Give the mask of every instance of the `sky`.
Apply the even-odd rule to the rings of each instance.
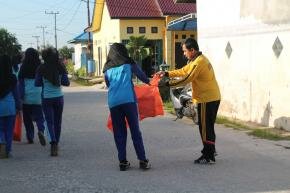
[[[45,14],[45,11],[50,12],[60,12],[57,15],[57,39],[58,49],[66,45],[72,47],[73,45],[67,43],[67,42],[83,32],[88,25],[87,10],[87,3],[81,0],[0,0],[0,28],[5,28],[9,33],[14,34],[22,46],[22,50],[32,47],[37,48],[37,38],[32,36],[39,36],[39,46],[43,44],[43,33],[42,28],[37,28],[41,26],[46,26],[44,38],[46,43],[55,46],[54,29],[54,15],[49,14]],[[90,2],[90,11],[92,15],[94,5],[92,0]]]

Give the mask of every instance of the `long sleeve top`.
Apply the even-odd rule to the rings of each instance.
[[[134,85],[132,81],[132,77],[134,73],[142,82],[148,84],[150,81],[144,73],[137,64],[123,64],[123,65],[116,67],[108,69],[105,73],[105,81],[108,88],[108,103],[110,108],[111,108],[118,105],[127,103],[136,102],[136,96],[134,90]]]
[[[173,81],[169,82],[170,87],[171,86],[184,85],[190,82],[192,83],[192,98],[193,102],[198,103],[209,102],[219,100],[221,99],[221,96],[218,84],[215,77],[214,71],[211,64],[207,58],[203,55],[200,55],[194,60],[188,63],[187,65],[180,69],[171,71],[168,71],[168,76],[171,77],[183,77],[184,79],[180,81]]]
[[[0,99],[0,117],[7,116],[12,116],[16,114],[16,110],[21,110],[21,103],[20,99],[17,85],[13,88],[11,88],[11,91],[4,97]]]
[[[62,91],[61,86],[56,86],[54,85],[46,79],[39,73],[37,71],[35,81],[35,86],[38,87],[42,87],[43,91],[42,89],[43,98],[53,98],[63,96],[63,92]],[[68,75],[66,74],[61,74],[59,75],[60,79],[60,84],[64,86],[69,86],[70,84],[70,80],[69,82]]]

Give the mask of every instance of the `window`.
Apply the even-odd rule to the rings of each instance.
[[[144,27],[139,27],[139,33],[146,33],[146,28]]]
[[[176,39],[178,39],[178,35],[176,33],[175,38]]]
[[[190,37],[195,39],[195,35],[190,35]]]
[[[151,33],[158,33],[158,27],[151,27]]]
[[[186,39],[186,35],[183,34],[182,37],[182,39]]]
[[[127,27],[127,34],[132,34],[133,32],[133,27]]]

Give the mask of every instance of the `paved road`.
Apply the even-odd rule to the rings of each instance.
[[[123,172],[119,171],[116,151],[112,135],[105,127],[108,111],[106,103],[106,92],[99,90],[94,87],[88,88],[73,87],[66,89],[65,98],[65,106],[63,122],[63,130],[60,149],[60,156],[55,158],[49,157],[49,147],[42,147],[37,143],[30,146],[24,142],[13,144],[13,158],[0,161],[0,193],[108,193],[112,192],[133,193],[150,192],[159,193],[163,192],[170,193],[230,193],[290,192],[290,142],[286,141],[278,142],[272,142],[251,137],[242,132],[229,129],[218,125],[216,130],[217,134],[217,149],[219,153],[216,165],[194,165],[193,160],[198,157],[201,146],[197,126],[193,128],[191,123],[187,121],[180,121],[174,122],[171,115],[155,118],[145,119],[141,124],[145,146],[149,158],[153,166],[151,170],[144,172],[139,170],[131,140],[128,140],[128,158],[133,166],[129,171]]]

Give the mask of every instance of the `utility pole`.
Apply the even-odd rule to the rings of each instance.
[[[54,15],[55,25],[55,47],[57,50],[57,34],[56,21],[56,15],[60,13],[58,11],[56,12],[52,12],[54,11],[49,12],[45,11],[45,14],[53,14]]]
[[[43,38],[43,48],[45,48],[45,28],[48,28],[45,26],[38,26],[35,28],[42,28]]]
[[[86,2],[87,4],[87,14],[88,26],[87,30],[88,29],[90,28],[91,24],[90,17],[90,5],[89,7],[90,1],[88,0],[80,0]],[[91,56],[92,53],[91,52],[91,35],[89,29],[88,31],[88,43],[87,47],[89,59],[93,58]]]
[[[92,55],[91,50],[91,39],[90,30],[89,29],[88,35],[88,47],[89,59],[92,59],[91,53]],[[87,5],[88,19],[88,29],[90,28],[91,24],[90,17],[90,13],[89,0],[87,0]]]
[[[39,37],[41,36],[31,36],[35,38],[36,38],[37,46],[37,50],[39,50]]]

